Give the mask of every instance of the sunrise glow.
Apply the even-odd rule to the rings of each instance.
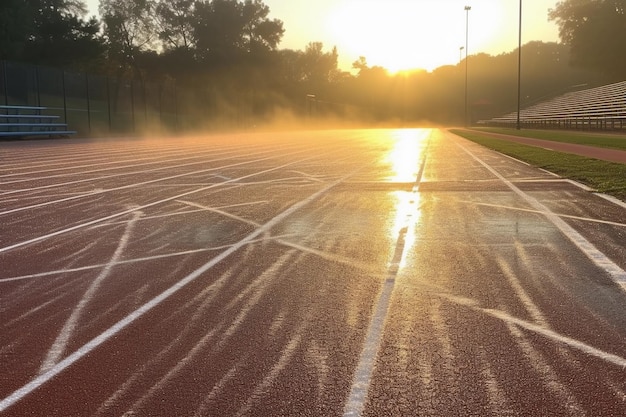
[[[345,0],[336,4],[329,12],[326,24],[331,37],[337,41],[338,48],[350,54],[366,57],[368,64],[381,66],[392,72],[411,69],[421,69],[432,70],[440,66],[457,62],[460,58],[459,47],[465,44],[465,19],[464,2],[460,1],[423,0],[419,1],[396,0],[383,3],[369,0]],[[471,30],[470,55],[473,47],[481,50],[500,40],[495,35],[502,30],[502,25],[508,20],[501,4],[495,3],[485,7],[477,6],[472,8],[470,18]]]

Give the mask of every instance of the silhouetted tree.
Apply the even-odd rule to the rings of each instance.
[[[0,52],[3,58],[24,61],[32,63],[78,68],[82,68],[101,57],[104,50],[103,42],[99,34],[99,23],[95,17],[86,20],[82,17],[86,14],[86,8],[83,2],[79,0],[4,0],[0,6]]]
[[[141,54],[146,52],[153,48],[157,39],[155,19],[155,3],[150,0],[101,0],[99,9],[104,25],[104,32],[108,42],[109,52],[109,58],[116,67],[118,73],[131,70],[139,77],[141,73]]]
[[[331,52],[325,53],[323,50],[323,43],[319,42],[310,42],[305,48],[303,52],[299,54],[298,64],[300,73],[300,80],[314,85],[318,85],[331,82],[338,72],[338,53],[335,46]]]
[[[192,47],[193,31],[192,19],[195,11],[195,0],[159,0],[155,7],[159,38],[163,43],[164,49],[175,49],[180,48],[189,49]]]
[[[213,0],[209,2],[196,1],[193,25],[193,33],[198,56],[202,61],[216,65],[230,65],[261,56],[275,50],[281,39],[284,32],[282,21],[268,19],[269,7],[259,0],[248,0],[241,2],[234,0]]]
[[[561,40],[571,47],[571,61],[573,65],[601,71],[618,79],[623,79],[626,73],[626,0],[567,0],[558,2],[555,8],[550,10],[549,19],[557,21]]]
[[[30,35],[34,34],[34,26],[33,22],[34,12],[30,4],[22,0],[3,0],[0,4],[0,59],[21,59],[22,57],[25,45]]]

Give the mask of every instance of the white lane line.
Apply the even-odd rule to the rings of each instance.
[[[374,274],[381,271],[372,265],[350,258],[322,251],[291,242],[285,239],[296,237],[296,234],[283,234],[285,235],[267,236],[263,237],[250,242],[251,243],[261,243],[269,241],[274,241],[278,244],[296,249],[301,252],[307,253],[335,263],[343,264],[363,271],[370,274]],[[111,266],[124,265],[190,255],[227,249],[233,245],[223,245],[221,246],[184,251],[143,257],[130,259],[121,260],[110,264]],[[0,284],[8,282],[40,278],[49,276],[80,272],[96,269],[100,269],[109,264],[95,264],[79,267],[56,270],[24,275],[0,279]]]
[[[347,401],[344,407],[343,416],[348,417],[361,416],[365,406],[376,360],[382,341],[383,331],[395,284],[395,280],[402,262],[408,230],[412,226],[412,222],[417,209],[409,211],[400,230],[392,260],[388,268],[388,274],[377,302],[368,328],[362,352],[361,352],[351,388]],[[423,157],[412,193],[418,193],[426,162],[428,146],[423,150]],[[418,199],[414,198],[413,202]]]
[[[207,210],[202,209],[195,209],[193,210],[188,210],[156,215],[148,216],[143,216],[140,221],[152,220],[157,219],[188,215],[197,213],[201,213]],[[271,201],[268,200],[260,200],[258,201],[250,202],[214,207],[213,209],[221,210],[229,208],[245,206],[267,204]],[[124,221],[117,221],[115,222],[110,222],[93,226],[93,228],[109,227],[115,225],[124,224],[128,222]],[[232,188],[237,188],[240,186],[236,184]],[[207,184],[202,184],[200,186],[204,186]],[[199,183],[194,185],[199,186]]]
[[[469,299],[444,293],[437,293],[437,295],[454,303],[465,306],[511,324],[543,336],[548,339],[565,345],[606,362],[617,366],[623,369],[626,368],[626,358],[615,355],[589,345],[581,341],[561,334],[537,324],[517,318],[501,310],[481,308],[476,300]]]
[[[535,209],[528,209],[506,205],[494,204],[479,202],[468,200],[456,200],[457,202],[479,206],[498,208],[515,211],[525,212],[539,214],[544,214],[543,212]],[[558,217],[584,221],[587,222],[603,224],[615,226],[620,227],[626,227],[626,223],[622,223],[585,217],[555,213],[554,214]]]
[[[380,347],[384,325],[388,309],[395,284],[395,277],[389,277],[385,282],[380,296],[378,300],[370,323],[368,329],[363,349],[360,355],[358,365],[353,380],[350,393],[343,414],[344,417],[353,416],[361,416],[366,402],[376,358]]]
[[[217,162],[225,160],[231,160],[240,156],[240,154],[231,152],[214,152],[208,153],[213,159],[182,163],[175,165],[164,166],[136,171],[118,173],[70,181],[20,189],[10,190],[0,192],[0,196],[3,196],[18,193],[24,193],[39,190],[59,187],[114,178],[150,173],[166,170],[198,165],[205,165],[211,162]],[[4,182],[0,182],[1,186],[22,182],[30,182],[39,180],[56,178],[61,177],[84,176],[85,174],[110,171],[115,171],[128,168],[137,168],[141,166],[168,163],[193,159],[197,159],[204,156],[196,154],[192,157],[179,158],[163,160],[138,164],[99,169],[87,171],[74,172],[66,174],[61,174],[44,177],[24,178],[14,181]],[[253,154],[251,148],[247,156],[258,156],[270,153],[275,153],[275,150],[264,151],[257,151]],[[217,174],[215,177],[223,179],[230,179]],[[71,167],[78,170],[81,166]]]
[[[150,203],[100,218],[71,227],[63,229],[41,236],[0,248],[0,253],[9,251],[26,245],[44,240],[76,230],[90,226],[131,213],[138,210],[141,210],[167,202],[179,199],[186,196],[194,194],[214,188],[222,186],[266,173],[278,170],[302,161],[293,161],[286,164],[250,174],[227,181],[211,185],[163,199],[155,202]],[[244,164],[254,163],[256,161],[249,161]]]
[[[600,193],[599,193],[595,195],[597,195],[602,198],[615,204],[621,207],[626,209],[626,202],[621,201],[616,198],[615,197]]]
[[[32,181],[56,178],[70,177],[77,175],[83,175],[89,173],[93,173],[111,171],[128,168],[134,168],[142,166],[158,164],[163,162],[163,158],[151,157],[145,157],[132,160],[118,161],[111,161],[103,162],[93,161],[89,164],[77,165],[67,165],[63,167],[38,171],[27,169],[22,172],[3,175],[0,178],[5,178],[13,176],[23,176],[17,180],[1,181],[0,185],[4,185]],[[171,155],[167,159],[168,162],[187,160],[201,157],[196,155],[173,159]],[[72,170],[73,171],[62,174],[55,174],[37,177],[32,177],[32,175],[50,172],[61,171],[67,171]],[[101,168],[84,171],[83,168],[93,168],[95,165]],[[138,161],[152,160],[152,162],[140,162]],[[119,165],[125,163],[132,163],[132,165]],[[187,152],[179,152],[183,155],[187,155]],[[107,165],[118,165],[116,166],[105,167]],[[73,162],[76,163],[75,159]]]
[[[148,312],[165,301],[177,292],[195,280],[204,273],[223,260],[227,258],[260,236],[266,233],[285,219],[321,197],[342,182],[357,172],[353,172],[295,204],[279,214],[241,240],[200,267],[160,294],[138,308],[105,331],[71,354],[44,373],[35,378],[0,401],[0,413],[19,401],[85,356]]]
[[[110,160],[116,156],[111,149],[92,148],[91,152],[80,155],[73,155],[69,157],[46,162],[46,159],[40,159],[39,165],[32,165],[30,161],[31,157],[27,158],[28,164],[21,161],[16,163],[11,167],[12,171],[8,174],[0,174],[0,179],[19,176],[29,176],[18,181],[0,182],[0,184],[29,181],[76,175],[75,171],[64,174],[57,174],[41,177],[29,177],[34,174],[81,169],[97,166],[101,167],[108,165],[131,164],[88,171],[80,171],[80,174],[112,170],[151,164],[162,163],[164,159],[171,161],[199,158],[199,154],[207,153],[213,155],[235,152],[228,148],[217,149],[213,148],[207,151],[205,147],[201,150],[194,150],[194,156],[182,158],[177,157],[181,155],[189,155],[189,149],[180,150],[180,146],[173,151],[162,146],[148,153],[145,152],[145,148],[131,148],[119,150],[117,153],[123,156],[133,155],[140,150],[145,156],[139,158],[119,160]],[[101,153],[106,153],[106,158],[92,158]],[[155,160],[153,162],[145,163],[137,161]],[[65,165],[58,168],[50,168],[55,165]],[[43,167],[47,169],[34,171]],[[13,172],[20,169],[22,172]]]
[[[281,373],[290,363],[300,347],[302,336],[302,330],[299,330],[294,337],[290,340],[281,353],[280,357],[263,379],[254,389],[243,406],[235,413],[235,416],[246,416],[253,414],[255,403],[261,401],[264,396],[272,386]]]
[[[370,274],[374,274],[380,271],[372,265],[358,261],[354,259],[340,256],[332,253],[321,251],[290,242],[284,239],[298,236],[293,234],[283,234],[285,235],[267,236],[262,237],[249,243],[261,243],[269,241],[274,241],[278,244],[296,249],[301,252],[308,253],[329,261],[350,266]],[[230,248],[233,245],[223,245],[221,246],[177,252],[123,260],[110,263],[111,266],[124,265],[190,255],[201,253],[211,252]],[[110,264],[96,264],[79,267],[56,270],[24,275],[0,279],[1,283],[40,278],[51,276],[85,271],[103,268]]]
[[[175,165],[161,166],[156,168],[134,171],[117,173],[95,177],[90,177],[72,181],[60,182],[34,187],[10,190],[0,192],[0,196],[4,196],[19,193],[27,193],[46,189],[62,187],[79,184],[87,182],[92,182],[121,177],[128,177],[143,174],[152,173],[165,170],[174,169],[196,165],[205,165],[211,162],[216,162],[224,160],[226,158],[221,158]],[[84,171],[70,174],[73,176],[79,175],[84,176],[85,174],[94,173],[100,171],[110,171],[113,169],[102,169],[100,170]],[[132,166],[125,166],[114,169],[122,169],[131,167],[136,168],[142,165],[151,165],[164,162],[158,161],[147,164],[140,164]],[[19,181],[22,182],[36,181],[40,179],[48,179],[58,177],[56,176],[39,178],[28,178]],[[4,186],[15,182],[5,182],[0,184]],[[167,162],[171,162],[169,159]]]
[[[545,328],[550,328],[547,318],[543,314],[540,309],[533,301],[521,284],[518,278],[512,269],[509,263],[499,256],[496,261],[501,271],[509,282],[509,284],[527,311],[536,323]]]
[[[206,212],[210,212],[218,214],[228,218],[230,218],[255,227],[259,227],[260,225],[259,223],[252,221],[216,208],[214,208],[191,202],[183,200],[175,200],[175,201],[185,205],[201,209]]]
[[[299,250],[299,251],[315,255],[321,258],[338,263],[348,265],[354,268],[370,272],[374,271],[373,270],[372,266],[359,262],[356,260],[344,257],[334,254],[313,249],[284,240],[278,237],[274,237],[268,236],[265,240],[274,240],[276,243]],[[259,223],[232,214],[219,209],[201,205],[199,204],[182,200],[177,200],[177,202],[201,209],[205,211],[216,213],[255,227],[260,227]],[[397,264],[399,265],[401,259],[398,259]]]
[[[39,208],[54,204],[98,195],[115,191],[129,189],[183,177],[229,168],[230,168],[257,163],[275,158],[273,156],[231,164],[223,166],[189,172],[166,177],[158,178],[153,180],[145,181],[107,189],[101,189],[91,192],[86,192],[79,195],[28,206],[21,207],[0,212],[0,216],[31,209]],[[224,184],[231,182],[230,180],[219,183]],[[293,155],[294,153],[287,155]]]
[[[466,152],[470,156],[482,165],[531,206],[540,212],[551,222],[582,252],[598,267],[608,273],[612,279],[622,290],[626,291],[626,272],[616,264],[577,231],[536,199],[522,191],[493,168],[483,161],[462,145],[455,140],[454,143]]]
[[[285,235],[267,236],[254,240],[248,243],[261,243],[269,241],[274,241],[282,245],[296,249],[300,251],[316,255],[324,259],[344,264],[372,273],[377,272],[372,266],[347,258],[298,245],[285,240],[285,238],[291,238],[298,235],[290,234],[283,234]],[[110,264],[111,266],[124,265],[189,255],[228,249],[233,245],[223,245],[221,246],[184,251],[123,260],[118,261]],[[56,275],[72,273],[104,268],[107,264],[97,264],[86,266],[49,271],[7,278],[0,279],[0,283],[39,278]]]
[[[65,352],[68,342],[71,337],[84,310],[98,290],[101,284],[109,275],[111,271],[122,255],[127,245],[136,221],[141,217],[142,213],[138,211],[133,213],[133,217],[128,223],[124,232],[112,257],[100,273],[88,288],[66,322],[47,354],[40,368],[39,374],[42,374],[48,371],[55,365]]]

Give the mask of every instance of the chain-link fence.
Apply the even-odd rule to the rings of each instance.
[[[77,131],[82,135],[93,135],[111,133],[132,133],[147,129],[162,128],[173,130],[178,128],[178,110],[176,84],[174,80],[168,79],[160,83],[107,77],[6,61],[0,61],[0,104],[11,106],[41,106],[47,108],[47,114],[56,115],[73,130]]]

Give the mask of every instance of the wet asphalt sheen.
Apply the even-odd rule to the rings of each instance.
[[[491,151],[439,129],[372,129],[239,134],[184,138],[35,141],[0,143],[0,416],[588,416],[626,416],[626,206],[572,182]]]

